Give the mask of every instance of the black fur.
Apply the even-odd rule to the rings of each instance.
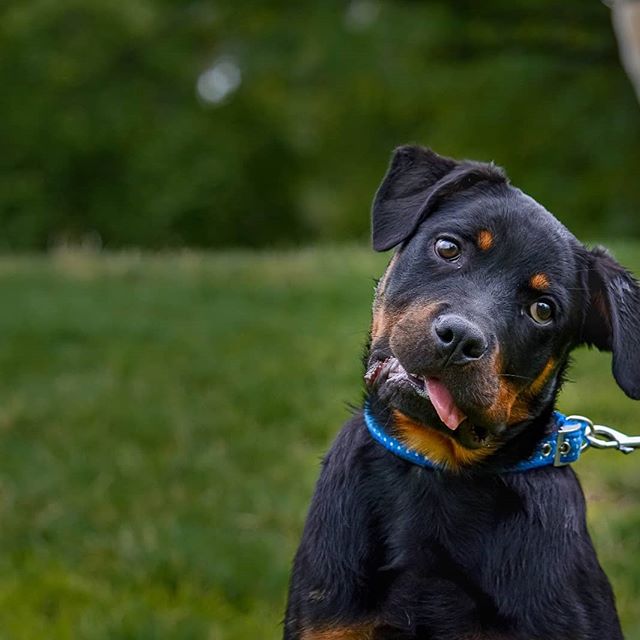
[[[588,287],[591,293],[591,301],[584,328],[583,340],[599,349],[613,352],[613,375],[620,386],[631,398],[640,399],[640,325],[640,292],[636,281],[630,273],[619,265],[604,248],[596,248],[588,255]]]
[[[398,411],[426,431],[442,433],[470,450],[491,447],[475,461],[441,470],[425,469],[399,459],[371,439],[360,411],[343,428],[324,461],[292,572],[284,635],[286,640],[331,638],[455,640],[622,639],[611,587],[600,567],[586,528],[584,497],[572,468],[547,467],[522,473],[503,473],[503,468],[528,456],[538,441],[552,428],[552,413],[571,349],[583,343],[613,352],[613,375],[629,396],[640,399],[640,290],[635,280],[602,249],[587,250],[557,220],[532,199],[510,185],[502,170],[492,165],[447,159],[420,147],[403,147],[397,151],[373,204],[373,244],[378,251],[401,245],[378,291],[374,315],[379,315],[366,355],[367,368],[397,360],[407,372],[444,384],[466,418],[455,432],[442,423],[433,403],[418,394],[405,379],[369,377],[367,400],[377,420],[393,432]],[[434,328],[445,313],[467,320],[489,345],[487,353],[453,365]],[[444,237],[455,240],[462,252],[454,261],[444,260],[433,247]],[[549,324],[540,324],[532,318],[532,306],[542,299],[556,310]],[[503,386],[515,403],[498,401]],[[484,246],[478,239],[479,232],[490,232]]]

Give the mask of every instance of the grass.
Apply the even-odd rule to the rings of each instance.
[[[348,411],[347,404],[361,399],[360,356],[366,335],[374,277],[381,272],[385,258],[358,247],[275,253],[180,254],[152,256],[63,253],[48,257],[0,258],[1,331],[0,356],[0,638],[183,639],[244,640],[250,638],[278,639],[289,569],[322,455]],[[640,639],[640,613],[635,606],[640,594],[640,459],[611,452],[589,452],[577,466],[590,501],[590,527],[603,564],[614,584],[627,637]],[[611,378],[608,355],[581,352],[561,402],[562,410],[583,413],[632,433],[639,433],[638,406],[623,396]],[[617,245],[619,258],[640,271],[638,245]]]

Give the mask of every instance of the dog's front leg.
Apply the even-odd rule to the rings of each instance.
[[[325,460],[307,518],[301,542],[294,561],[284,626],[284,640],[373,640],[383,636],[376,632],[374,603],[378,575],[381,537],[376,527],[370,488],[367,483],[367,467],[357,453],[366,434],[361,418],[354,418],[343,429]]]

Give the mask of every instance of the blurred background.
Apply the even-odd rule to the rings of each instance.
[[[3,144],[0,190],[1,241],[7,249],[42,249],[62,243],[95,243],[107,248],[265,246],[364,239],[368,232],[367,207],[392,149],[402,142],[419,141],[449,155],[489,160],[506,165],[512,178],[558,213],[578,234],[640,235],[640,181],[636,179],[640,158],[638,105],[619,60],[609,9],[598,0],[436,1],[313,1],[305,3],[245,1],[112,0],[7,0],[1,7],[0,133]]]
[[[640,274],[640,113],[633,85],[640,69],[633,35],[640,34],[639,3],[604,4],[596,0],[446,0],[315,0],[304,3],[215,0],[5,0],[0,6],[0,300],[0,629],[0,638],[163,638],[233,640],[279,637],[288,574],[322,455],[362,392],[360,356],[367,334],[373,283],[389,259],[368,249],[369,205],[395,145],[416,141],[450,156],[494,161],[506,167],[513,182],[542,202],[582,239],[609,244],[619,259]],[[640,459],[592,451],[577,466],[589,500],[589,524],[604,567],[613,579],[627,638],[640,639]],[[607,355],[581,351],[559,407],[640,434],[639,408],[615,387]]]

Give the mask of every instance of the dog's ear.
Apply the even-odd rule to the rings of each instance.
[[[375,196],[372,208],[372,234],[373,246],[376,251],[385,251],[395,246],[411,235],[419,223],[425,201],[435,184],[454,169],[459,164],[452,159],[443,157],[428,149],[418,146],[407,145],[396,149],[386,174]]]
[[[494,165],[472,162],[461,162],[441,156],[423,147],[410,145],[400,147],[395,151],[387,172],[375,196],[372,208],[372,234],[373,246],[376,251],[385,251],[401,243],[411,235],[439,199],[447,194],[466,188],[482,180],[506,182],[506,177],[502,170]]]
[[[594,346],[600,350],[612,352],[612,368],[614,377],[623,391],[631,398],[640,399],[640,287],[634,277],[624,268],[602,247],[597,247],[587,253],[587,285],[589,297],[583,325],[582,342]]]

